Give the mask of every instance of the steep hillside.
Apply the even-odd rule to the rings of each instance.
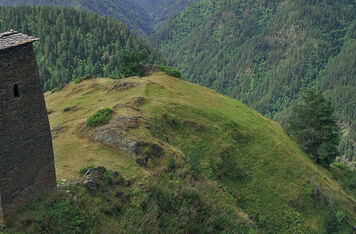
[[[134,0],[137,4],[144,8],[154,20],[154,29],[157,30],[172,16],[182,11],[191,4],[201,0]]]
[[[44,232],[119,232],[124,230],[129,232],[208,233],[303,233],[323,231],[329,233],[334,232],[353,233],[344,218],[352,223],[356,222],[356,201],[340,189],[340,185],[331,178],[326,170],[313,164],[294,141],[284,132],[280,125],[264,117],[236,100],[219,94],[212,90],[171,77],[160,71],[143,78],[134,77],[120,80],[104,79],[90,79],[78,84],[71,83],[58,92],[45,94],[53,137],[57,175],[60,182],[59,191],[20,212],[2,229],[9,232],[21,231]],[[100,165],[120,173],[104,172],[104,182],[94,196],[72,182],[84,179],[77,173],[90,164]],[[88,117],[105,107],[112,109],[110,122],[97,127],[87,127],[86,122]]]
[[[129,31],[125,25],[108,17],[102,17],[95,14],[76,10],[72,8],[38,7],[21,6],[19,7],[0,7],[0,31],[4,32],[13,29],[40,38],[40,42],[34,44],[43,86],[45,91],[60,87],[76,78],[84,76],[89,74],[94,77],[108,76],[121,77],[121,72],[120,55],[124,53],[127,48],[135,50],[145,50],[149,55],[148,62],[151,63],[163,61],[160,54],[141,38],[137,37],[135,33]]]
[[[129,0],[108,0],[104,1],[96,0],[0,0],[0,5],[9,6],[27,5],[31,6],[44,5],[51,6],[55,6],[74,7],[74,8],[88,11],[97,13],[100,15],[113,17],[118,20],[122,22],[126,25],[132,30],[136,32],[141,35],[146,36],[153,34],[153,29],[151,26],[153,20],[144,9],[134,2]]]
[[[217,1],[209,0],[197,3],[190,7],[166,24],[155,37],[154,41],[164,55],[169,58],[174,66],[183,71],[183,77],[190,81],[209,87],[238,99],[267,116],[284,123],[290,107],[292,103],[298,100],[305,89],[316,86],[331,97],[340,115],[340,121],[347,132],[356,132],[354,115],[356,110],[354,94],[356,90],[355,85],[355,62],[356,52],[353,46],[355,38],[356,20],[356,5],[354,0],[331,1],[285,0],[275,1],[229,0]],[[355,136],[348,136],[356,141]]]

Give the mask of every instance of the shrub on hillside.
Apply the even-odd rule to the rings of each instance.
[[[77,84],[78,84],[85,80],[93,78],[90,74],[87,74],[87,75],[74,79],[74,83]]]
[[[92,115],[87,119],[86,124],[89,127],[95,127],[107,124],[110,120],[112,113],[112,109],[108,108],[98,110],[94,115]]]
[[[169,75],[177,78],[181,78],[182,76],[180,72],[179,70],[178,72],[178,70],[167,65],[164,65],[160,64],[162,65],[157,65],[160,70],[165,72]]]
[[[135,51],[131,49],[127,49],[121,54],[120,59],[120,68],[122,73],[125,77],[136,76],[141,76],[143,72],[144,68],[144,62],[148,57],[148,53],[144,50],[139,51]]]
[[[335,162],[331,164],[331,169],[330,169],[334,178],[341,181],[344,187],[356,192],[356,169],[351,168],[339,162]]]
[[[50,91],[51,93],[52,94],[60,90],[59,89],[58,87],[56,88],[55,88]]]

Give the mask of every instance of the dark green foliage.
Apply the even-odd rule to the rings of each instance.
[[[89,166],[84,167],[79,170],[79,174],[83,175],[84,174],[91,168],[94,168],[96,166],[92,163],[88,165]]]
[[[168,167],[170,170],[174,170],[176,168],[176,164],[175,160],[173,156],[170,156],[168,162]]]
[[[182,75],[181,75],[180,71],[179,71],[176,69],[170,66],[166,65],[158,65],[158,68],[162,71],[166,72],[169,75],[177,78],[181,78]]]
[[[0,5],[14,6],[23,5],[23,4],[31,6],[44,5],[53,6],[72,7],[86,11],[98,13],[99,15],[112,17],[122,22],[126,25],[131,29],[140,34],[146,36],[153,34],[154,31],[151,25],[153,23],[153,19],[149,16],[145,9],[141,8],[139,4],[137,4],[133,1],[129,0],[104,0],[106,1],[98,0],[1,0]]]
[[[201,0],[134,0],[137,4],[144,8],[150,15],[153,20],[153,24],[154,24],[153,28],[157,30],[161,27],[163,23],[167,21],[170,17],[182,11],[188,6],[195,2],[199,1]]]
[[[54,88],[49,92],[54,93],[60,90],[58,87],[56,88]]]
[[[330,98],[340,114],[338,119],[353,137],[351,141],[356,142],[355,112],[356,86],[355,82],[356,70],[356,51],[355,47],[356,23],[356,5],[353,0],[329,1],[289,0],[285,1],[279,0],[274,1],[264,0],[260,1],[248,0],[206,0],[192,5],[170,20],[155,36],[153,41],[174,67],[181,71],[184,79],[209,87],[238,99],[263,114],[285,125],[292,102],[300,99],[304,90],[314,86]],[[349,158],[353,156],[348,149]]]
[[[110,120],[112,113],[112,109],[108,108],[104,108],[104,109],[99,110],[94,114],[88,117],[88,118],[86,121],[86,125],[89,127],[96,127],[107,124]]]
[[[147,59],[148,55],[146,51],[144,50],[139,51],[135,51],[131,49],[127,49],[121,53],[120,58],[121,68],[121,72],[125,77],[136,76],[141,76],[143,72],[144,68],[144,61]]]
[[[310,155],[314,161],[326,167],[330,165],[339,154],[338,150],[340,129],[336,122],[336,120],[331,102],[325,99],[321,92],[317,92],[311,89],[306,91],[303,97],[303,103],[294,105],[291,116],[289,117],[287,130],[295,137],[301,145],[304,151]]]
[[[45,92],[57,87],[61,87],[74,79],[90,74],[94,77],[107,77],[112,74],[117,77],[121,77],[121,70],[120,55],[128,48],[138,51],[144,50],[148,54],[147,63],[157,63],[162,62],[161,56],[148,43],[137,37],[134,33],[129,31],[124,25],[108,17],[101,17],[96,14],[67,8],[39,7],[19,6],[21,7],[0,7],[0,31],[7,31],[12,28],[18,31],[40,38],[39,42],[34,43],[35,50],[41,79]]]
[[[78,84],[85,80],[90,79],[93,77],[90,75],[87,75],[74,79],[73,83],[74,82],[76,84]]]
[[[337,180],[341,181],[341,182],[344,187],[346,191],[351,191],[351,193],[356,194],[356,169],[354,169],[343,164],[339,162],[335,162],[331,164],[331,170],[333,177]]]
[[[344,230],[344,232],[343,231],[343,225],[347,216],[345,212],[341,210],[337,211],[333,210],[331,210],[325,219],[322,232],[324,234],[341,233],[347,233],[349,232]]]
[[[189,164],[189,168],[191,173],[194,178],[198,178],[202,171],[202,170],[201,166],[200,161],[202,157],[198,151],[195,150],[191,152],[188,155]]]
[[[105,182],[108,184],[112,184],[114,180],[114,178],[110,172],[109,171],[105,171],[104,176]]]

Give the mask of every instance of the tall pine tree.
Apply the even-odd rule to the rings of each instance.
[[[325,99],[321,92],[317,92],[313,89],[311,89],[306,91],[303,97],[303,103],[298,104],[293,107],[293,112],[289,118],[287,131],[294,136],[301,145],[304,151],[311,156],[314,161],[326,167],[330,165],[339,154],[338,147],[340,139],[339,137],[340,129],[337,123],[333,108],[330,101]]]

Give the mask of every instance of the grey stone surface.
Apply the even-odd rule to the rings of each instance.
[[[95,131],[89,136],[92,140],[100,142],[104,144],[115,148],[119,148],[123,150],[131,153],[135,155],[137,154],[137,146],[138,142],[130,139],[125,138],[125,133],[123,133],[111,127],[105,127],[107,128],[102,128]]]
[[[83,184],[86,189],[92,192],[95,192],[96,191],[98,187],[96,183],[90,180],[85,180]]]
[[[154,158],[162,157],[164,155],[164,151],[162,147],[157,144],[141,141],[134,140],[127,138],[127,131],[131,128],[138,128],[138,119],[143,117],[137,116],[120,116],[110,121],[108,125],[96,128],[92,128],[88,127],[83,124],[79,126],[78,131],[79,135],[85,136],[94,141],[131,153],[134,157],[137,163],[141,166],[146,167],[149,159]]]
[[[111,91],[115,90],[116,91],[123,91],[137,86],[137,84],[132,82],[126,81],[118,81],[120,82],[115,82],[114,84],[110,89]]]
[[[56,188],[56,178],[54,164],[52,141],[47,112],[40,82],[38,69],[33,48],[32,43],[26,43],[0,50],[0,182],[1,204],[3,215],[3,219],[7,219],[19,209],[46,193]]]
[[[94,193],[104,187],[108,184],[112,184],[125,186],[129,185],[129,182],[127,181],[117,172],[110,171],[106,169],[106,168],[102,166],[98,166],[98,167],[91,168],[85,173],[86,178],[83,184],[84,187],[90,192]],[[105,178],[105,174],[107,173],[111,179],[109,181]]]

